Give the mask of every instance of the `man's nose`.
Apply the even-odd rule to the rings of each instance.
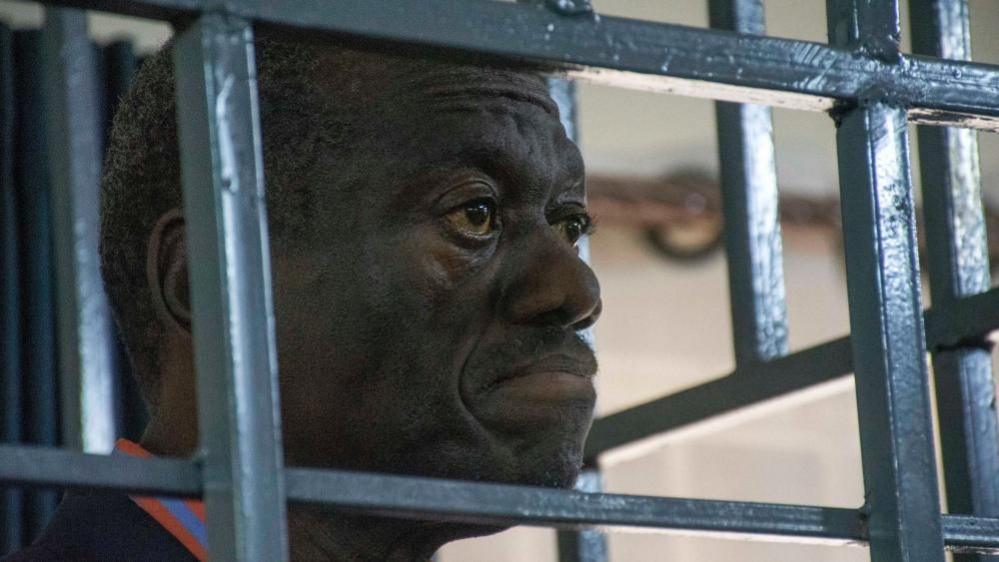
[[[522,324],[552,325],[577,330],[582,330],[594,324],[601,313],[600,287],[593,270],[579,258],[575,251],[561,241],[544,236],[545,240],[525,241],[523,247],[530,248],[521,256],[520,265],[513,274],[504,296],[503,306],[508,319],[515,323]]]

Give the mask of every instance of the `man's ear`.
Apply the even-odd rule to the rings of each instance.
[[[189,334],[191,330],[191,313],[189,284],[186,249],[186,224],[181,211],[177,209],[171,209],[160,217],[153,229],[147,248],[147,281],[151,290],[154,309],[160,321],[166,326],[172,326]]]

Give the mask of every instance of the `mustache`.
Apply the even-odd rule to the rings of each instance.
[[[596,373],[598,365],[595,354],[579,333],[558,327],[550,326],[524,329],[519,330],[516,334],[479,352],[468,367],[482,388],[486,387],[526,367],[532,363],[547,357],[558,356],[564,357],[568,363],[572,364],[572,371],[588,375]]]

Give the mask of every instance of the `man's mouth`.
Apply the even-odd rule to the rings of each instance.
[[[478,350],[462,372],[462,399],[470,413],[483,424],[505,432],[528,432],[556,430],[572,433],[584,432],[591,419],[596,396],[593,380],[597,370],[597,363],[592,351],[576,334],[552,329],[508,337],[503,344],[490,346]]]
[[[544,356],[504,369],[501,375],[494,377],[491,383],[480,389],[469,402],[475,416],[483,423],[509,431],[533,431],[557,428],[572,433],[589,424],[596,395],[593,380],[596,369],[596,362],[588,351],[577,355],[560,353]]]
[[[563,354],[552,354],[510,369],[499,376],[483,390],[485,394],[500,392],[514,395],[520,398],[547,401],[571,400],[588,397],[594,393],[592,380],[597,367],[592,360],[586,360]]]

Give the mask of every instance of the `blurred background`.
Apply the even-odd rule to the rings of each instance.
[[[592,262],[603,288],[604,312],[595,334],[601,369],[598,377],[600,414],[606,414],[728,374],[734,368],[725,259],[714,235],[720,226],[713,210],[718,166],[713,102],[581,84],[579,88],[579,134],[590,177],[591,201],[598,228],[591,242]],[[602,457],[605,490],[621,493],[856,507],[864,503],[853,380],[846,378],[687,428]],[[784,208],[784,261],[792,351],[845,335],[849,329],[837,204],[838,186],[833,122],[824,114],[774,110],[778,173]],[[869,559],[865,549],[739,542],[650,534],[611,534],[608,539],[612,561],[848,561]],[[492,537],[456,542],[441,551],[442,562],[549,562],[557,559],[553,530],[519,528]],[[826,42],[825,8],[822,0],[766,0],[769,35]],[[593,0],[599,13],[706,27],[706,0]],[[93,13],[90,28],[99,44],[128,39],[140,55],[155,49],[170,36],[169,26],[145,21]],[[971,0],[973,58],[999,64],[999,3],[995,0]],[[990,207],[999,211],[999,135],[981,134],[982,187]],[[16,30],[39,27],[43,10],[34,3],[1,0],[0,20]],[[641,198],[660,201],[665,219],[640,220],[616,199],[613,187],[624,184]],[[913,136],[913,170],[918,170]],[[903,26],[907,5],[902,1]]]

